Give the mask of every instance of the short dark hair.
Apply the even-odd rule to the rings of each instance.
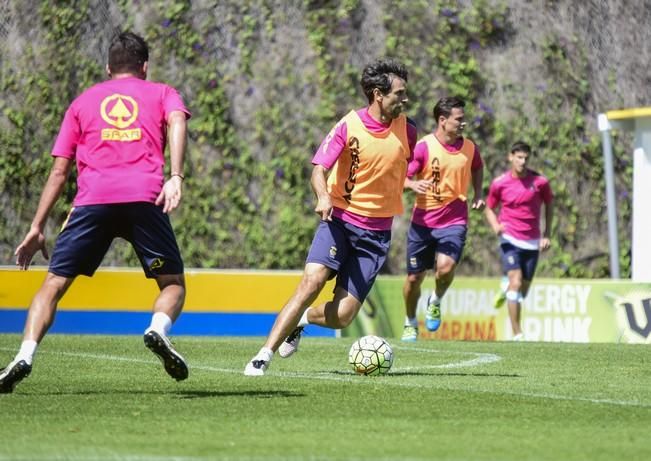
[[[465,102],[462,98],[454,96],[450,97],[444,97],[440,99],[436,104],[433,109],[433,116],[436,123],[438,123],[439,117],[444,116],[442,117],[448,118],[451,114],[453,108],[465,108]]]
[[[148,61],[149,55],[148,46],[143,38],[131,32],[122,32],[114,37],[109,47],[108,58],[108,62],[109,70],[113,73],[123,73],[128,72],[137,73],[141,71],[144,63]]]
[[[373,100],[373,90],[377,88],[383,94],[388,94],[391,90],[392,81],[396,76],[407,82],[408,78],[408,72],[403,64],[398,61],[388,58],[382,58],[366,66],[363,71],[360,82],[364,93],[370,104]]]
[[[513,154],[517,152],[522,152],[527,154],[531,154],[531,149],[530,145],[522,141],[518,141],[513,144],[511,148],[510,153]]]

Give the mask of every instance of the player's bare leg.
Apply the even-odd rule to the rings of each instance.
[[[321,264],[315,263],[306,263],[303,275],[295,292],[277,316],[265,344],[258,353],[247,365],[244,373],[249,376],[256,376],[263,375],[269,364],[275,352],[281,345],[294,331],[308,306],[313,303],[325,285],[331,274],[331,269]],[[299,336],[294,339],[296,348],[301,335],[299,330]]]
[[[406,316],[403,334],[400,340],[412,342],[416,341],[418,336],[417,309],[417,304],[421,294],[421,287],[426,275],[426,271],[408,274],[403,285],[403,296]]]
[[[313,324],[333,329],[339,329],[344,328],[350,324],[357,314],[362,304],[359,300],[342,288],[337,286],[333,300],[305,310],[299,321],[298,326],[285,339],[278,348],[279,355],[284,358],[291,357],[298,349],[304,326],[308,324]]]
[[[509,285],[506,296],[513,337],[514,340],[521,340],[523,337],[520,323],[521,313],[521,300],[522,296],[521,292],[523,283],[521,270],[509,270],[507,274],[509,281]]]
[[[10,393],[20,381],[30,374],[34,355],[39,344],[53,323],[57,306],[59,301],[73,282],[74,278],[61,277],[48,272],[42,285],[34,297],[29,308],[27,319],[25,324],[23,340],[20,350],[12,362],[0,371],[0,393]]]
[[[426,326],[429,331],[436,331],[440,327],[441,321],[441,317],[440,306],[442,298],[451,284],[454,278],[456,266],[456,261],[451,257],[442,253],[436,253],[435,288],[433,295],[430,297],[426,313]]]
[[[170,275],[158,275],[156,279],[160,292],[154,303],[152,321],[150,327],[145,331],[144,340],[146,347],[159,357],[167,373],[178,381],[187,379],[189,373],[186,361],[174,348],[168,337],[169,331],[173,323],[181,313],[185,299],[185,282],[183,274],[174,274]]]
[[[350,325],[360,310],[362,304],[357,298],[341,287],[336,287],[335,294],[333,300],[321,304],[313,308],[309,309],[307,319],[309,323],[334,329],[341,329]]]

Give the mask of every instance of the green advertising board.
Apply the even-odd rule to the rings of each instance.
[[[606,342],[651,343],[651,284],[641,284],[623,280],[549,279],[535,279],[523,304],[522,313],[522,329],[528,341],[567,342]],[[423,285],[418,305],[419,339],[458,340],[510,340],[512,335],[506,306],[497,309],[493,307],[493,299],[499,289],[499,278],[456,278],[441,303],[442,322],[438,332],[428,332],[424,325],[424,312],[428,297],[433,289],[434,280],[430,275]],[[343,336],[357,337],[367,334],[374,334],[390,338],[400,337],[405,319],[404,303],[402,293],[404,277],[381,276],[377,280],[354,323],[342,332]]]

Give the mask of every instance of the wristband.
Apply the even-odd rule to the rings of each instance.
[[[181,178],[183,180],[185,179],[184,175],[183,175],[179,173],[175,173],[171,174],[171,177],[177,176]]]

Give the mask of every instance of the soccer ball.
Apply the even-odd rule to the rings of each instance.
[[[366,375],[371,375],[386,374],[391,368],[393,361],[393,351],[389,344],[382,338],[373,335],[369,335],[356,340],[352,345],[349,352],[349,362],[352,368],[357,374]]]

